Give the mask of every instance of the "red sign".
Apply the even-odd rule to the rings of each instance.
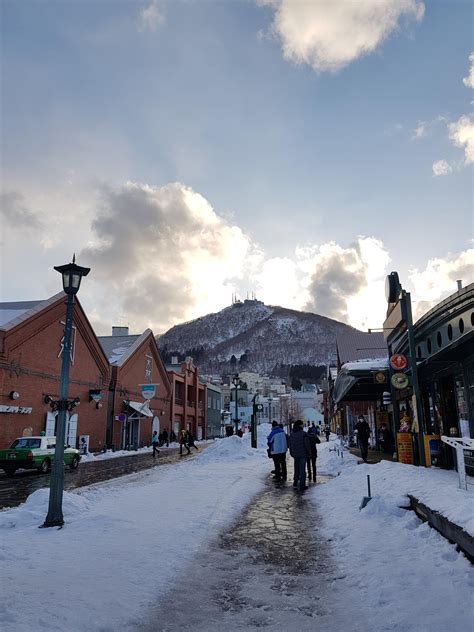
[[[390,364],[393,369],[398,371],[406,369],[407,365],[407,360],[406,356],[399,354],[395,354],[391,356],[390,360]]]
[[[401,463],[410,464],[414,464],[413,446],[412,437],[411,433],[401,432],[397,432],[397,445],[398,461]]]

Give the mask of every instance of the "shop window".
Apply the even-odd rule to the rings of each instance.
[[[437,342],[438,348],[441,348],[442,346],[442,335],[440,331],[438,331],[437,334]]]
[[[459,321],[459,330],[462,335],[464,331],[464,322],[462,318],[460,318]]]
[[[448,324],[447,331],[448,339],[451,340],[452,340],[453,336],[453,329],[451,324]]]
[[[432,346],[431,339],[428,338],[427,341],[427,349],[429,354],[431,354],[432,350]]]

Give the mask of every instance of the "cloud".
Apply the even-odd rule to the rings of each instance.
[[[472,52],[469,56],[469,60],[471,64],[470,66],[469,73],[467,77],[463,78],[463,82],[466,87],[469,87],[474,89],[474,52]]]
[[[454,142],[455,145],[464,149],[465,157],[465,164],[467,165],[474,162],[474,121],[469,115],[463,115],[455,122],[448,125],[450,139]]]
[[[427,131],[427,122],[425,121],[419,121],[418,125],[417,126],[414,130],[413,132],[412,139],[419,139],[425,136]]]
[[[164,15],[156,0],[153,0],[149,5],[141,9],[139,13],[138,20],[139,30],[145,31],[143,30],[156,31],[165,21]]]
[[[105,189],[102,193],[102,207],[92,224],[94,239],[80,254],[81,261],[91,266],[99,288],[106,288],[105,294],[98,299],[102,304],[102,310],[117,318],[117,314],[127,313],[132,328],[139,331],[149,326],[159,332],[177,323],[227,305],[236,279],[244,277],[246,264],[255,256],[256,249],[240,228],[229,224],[217,215],[207,200],[190,188],[178,183],[157,187],[130,182],[117,189]]]
[[[384,320],[384,311],[386,307],[384,300],[384,282],[386,271],[390,258],[382,242],[372,237],[359,237],[355,243],[345,248],[333,242],[326,243],[307,253],[299,252],[300,266],[309,273],[306,280],[307,294],[305,309],[336,319],[344,321],[358,327],[366,327],[375,326]]]
[[[15,191],[9,191],[0,193],[0,214],[11,229],[38,229],[44,226],[38,214],[27,207],[25,203],[25,198],[23,194]]]
[[[397,28],[402,17],[418,21],[422,20],[424,13],[424,4],[418,0],[319,0],[315,2],[296,2],[292,0],[257,0],[258,4],[271,6],[275,12],[272,28],[275,34],[281,39],[284,58],[297,63],[309,64],[316,71],[338,71],[360,57],[371,53]]]
[[[455,292],[457,288],[456,281],[462,280],[464,286],[474,281],[474,248],[470,248],[458,253],[449,255],[444,258],[434,258],[429,260],[424,270],[412,269],[408,275],[413,286],[416,297],[416,304],[413,315],[418,318],[445,297]]]
[[[432,165],[433,176],[443,176],[449,174],[453,170],[451,166],[446,160],[442,159],[442,160],[435,161]]]

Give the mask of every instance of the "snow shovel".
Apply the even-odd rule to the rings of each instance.
[[[366,506],[369,502],[371,499],[371,494],[370,479],[370,475],[367,475],[368,497],[367,495],[363,497],[360,505],[359,510],[361,510],[366,507]]]

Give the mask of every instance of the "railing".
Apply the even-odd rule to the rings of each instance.
[[[454,448],[456,453],[457,468],[459,479],[459,488],[467,490],[468,481],[466,477],[466,465],[465,460],[472,461],[472,451],[474,451],[474,439],[463,437],[460,438],[454,437],[441,436],[441,441]],[[472,485],[471,481],[468,483]]]

